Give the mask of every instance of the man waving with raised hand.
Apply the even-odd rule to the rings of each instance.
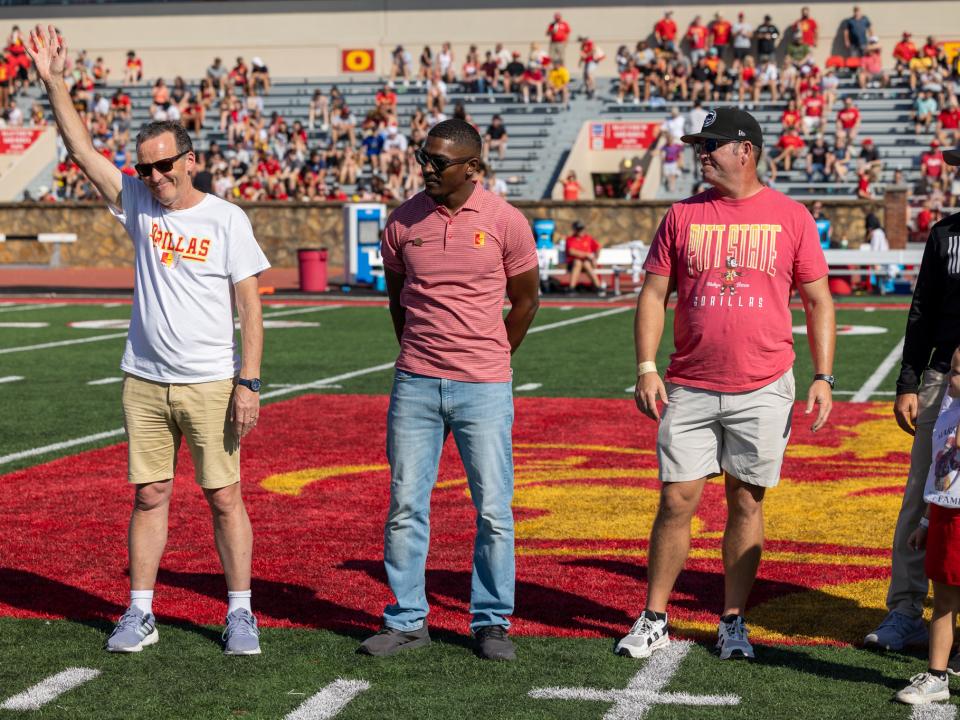
[[[179,444],[185,439],[192,454],[198,482],[211,508],[216,546],[225,574],[228,600],[224,653],[233,655],[260,654],[259,633],[251,607],[252,530],[240,492],[239,443],[258,421],[262,327],[257,275],[270,266],[255,239],[249,221],[241,209],[193,187],[190,176],[196,160],[189,135],[178,122],[148,122],[137,135],[137,177],[126,176],[95,149],[86,127],[75,110],[63,77],[68,48],[54,28],[36,27],[26,47],[45,90],[68,152],[106,200],[110,211],[123,224],[135,247],[135,287],[129,332],[121,365],[125,373],[122,392],[124,422],[128,436],[128,481],[136,488],[128,534],[130,603],[107,642],[107,651],[124,653],[137,652],[159,640],[152,605],[154,585],[167,536],[169,506]],[[242,361],[234,338],[234,305],[241,320]]]

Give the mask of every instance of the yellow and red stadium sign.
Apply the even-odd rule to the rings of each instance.
[[[375,68],[375,51],[372,49],[344,49],[341,53],[341,72],[348,73],[374,72]]]

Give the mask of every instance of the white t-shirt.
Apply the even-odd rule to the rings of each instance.
[[[684,135],[684,129],[686,124],[686,120],[681,114],[675,117],[671,116],[665,121],[665,125],[670,136],[672,138],[678,139]]]
[[[135,256],[135,288],[130,327],[120,369],[138,377],[163,383],[197,383],[228,379],[240,371],[240,360],[235,339],[232,298],[233,285],[271,266],[256,242],[248,217],[240,208],[208,193],[198,205],[179,211],[165,210],[138,178],[123,175],[122,209],[109,205],[111,213],[118,218],[133,241]]]
[[[957,447],[957,428],[960,421],[960,398],[952,398],[948,391],[944,396],[939,414],[933,430],[933,458],[927,478],[924,493],[925,502],[952,508],[960,507],[960,451]]]

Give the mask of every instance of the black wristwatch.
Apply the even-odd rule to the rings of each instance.
[[[814,381],[821,380],[827,383],[833,391],[835,384],[835,378],[833,375],[825,374],[818,374],[820,373],[814,375]]]
[[[262,384],[259,378],[248,379],[242,378],[238,378],[238,384],[246,387],[253,392],[259,392]]]

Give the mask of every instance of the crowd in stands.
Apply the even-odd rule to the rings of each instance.
[[[305,122],[264,111],[264,97],[271,92],[271,75],[263,59],[237,57],[232,66],[215,57],[198,83],[150,77],[135,50],[130,51],[120,74],[124,85],[151,84],[150,117],[181,121],[194,135],[214,123],[225,139],[199,154],[198,170],[211,191],[236,200],[341,199],[347,194],[364,199],[403,199],[420,190],[422,180],[413,152],[433,125],[451,115],[472,121],[463,104],[450,102],[453,90],[480,98],[491,93],[511,93],[524,103],[570,103],[572,62],[577,64],[587,96],[597,94],[596,68],[607,55],[591,37],[575,36],[561,13],[555,13],[541,42],[531,42],[525,54],[499,43],[487,50],[473,46],[459,59],[449,43],[423,47],[417,57],[400,45],[390,55],[388,73],[371,109],[360,114],[338,88],[314,91]],[[938,153],[941,146],[959,142],[960,115],[956,90],[960,80],[960,55],[949,60],[934,36],[918,47],[906,32],[886,61],[868,17],[856,6],[840,28],[844,53],[821,66],[813,59],[822,37],[816,20],[805,6],[795,21],[781,31],[768,14],[755,24],[741,11],[733,21],[718,12],[708,19],[697,15],[683,28],[667,9],[646,38],[616,50],[617,77],[612,88],[616,101],[660,105],[692,100],[694,108],[682,116],[675,108],[664,124],[665,141],[661,145],[664,185],[672,191],[685,168],[680,135],[691,130],[712,104],[739,103],[748,107],[783,102],[780,136],[769,140],[761,172],[774,184],[778,173],[802,168],[809,183],[853,182],[860,197],[874,197],[884,171],[883,159],[872,139],[861,132],[861,113],[852,99],[837,100],[841,73],[853,73],[864,90],[905,82],[914,92],[912,132],[932,135],[933,141],[920,162],[922,180],[916,193],[931,197],[936,207],[958,204],[960,181]],[[67,71],[71,94],[99,149],[125,172],[134,173],[130,145],[132,102],[124,89],[106,90],[111,69],[80,51]],[[8,125],[46,122],[38,104],[27,119],[14,100],[31,78],[21,30],[12,28],[0,67],[0,120]],[[505,156],[509,135],[501,117],[479,130],[485,139],[484,161],[490,186],[504,193],[506,185],[494,172]],[[87,199],[94,192],[65,157],[56,174],[53,195],[63,199]],[[423,104],[407,117],[399,117],[397,91],[400,84],[422,88]],[[637,198],[644,180],[640,166],[623,182]]]

